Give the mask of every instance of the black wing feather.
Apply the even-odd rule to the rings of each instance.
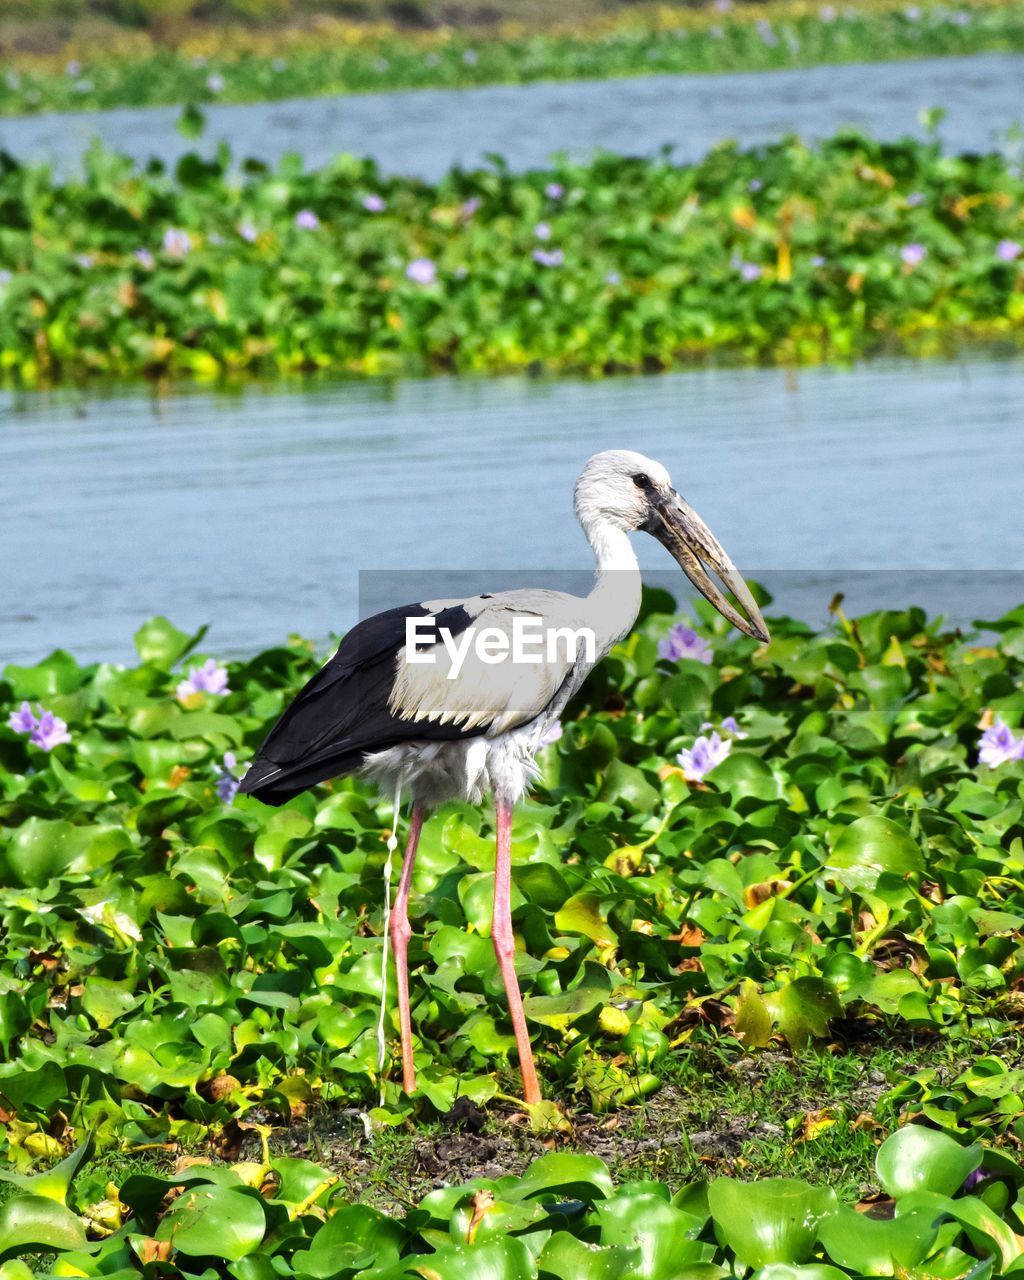
[[[421,603],[392,609],[362,621],[345,636],[334,656],[303,687],[267,735],[239,788],[270,805],[280,805],[302,791],[322,781],[356,770],[368,754],[414,740],[454,740],[481,735],[480,725],[468,731],[453,724],[399,719],[387,705],[395,677],[395,656],[406,643],[406,620],[411,617],[434,618],[433,638],[427,628],[421,628],[425,646],[439,642],[440,627],[456,635],[471,625],[474,617],[460,604],[434,613]]]

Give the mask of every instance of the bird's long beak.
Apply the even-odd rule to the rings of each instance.
[[[725,618],[743,633],[766,643],[769,639],[769,632],[758,607],[745,582],[722,547],[702,519],[679,495],[673,492],[653,496],[651,514],[643,528],[657,538],[670,552],[693,584]],[[718,585],[710,576],[709,570],[714,573],[735,597],[746,616],[741,615],[730,603]]]

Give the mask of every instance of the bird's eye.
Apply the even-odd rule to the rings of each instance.
[[[639,473],[632,477],[634,484],[639,488],[643,490],[649,490],[652,486],[652,482],[649,476],[644,473]]]

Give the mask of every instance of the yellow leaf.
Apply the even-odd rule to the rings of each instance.
[[[771,1017],[756,985],[752,980],[748,979],[743,984],[736,1008],[734,1028],[737,1035],[746,1048],[766,1047],[771,1039]]]
[[[756,225],[756,215],[752,209],[747,205],[739,204],[734,206],[731,212],[732,219],[736,225],[745,230],[752,230]]]
[[[897,636],[892,635],[887,648],[881,659],[882,665],[891,666],[906,667],[906,659],[901,645]]]
[[[602,1009],[598,1019],[598,1026],[603,1034],[618,1038],[625,1036],[630,1030],[632,1025],[626,1013],[612,1006],[607,1006]]]

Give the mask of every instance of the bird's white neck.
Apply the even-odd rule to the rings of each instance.
[[[604,656],[616,642],[629,632],[639,613],[642,585],[638,562],[628,535],[625,531],[602,519],[580,521],[597,560],[594,585],[586,601],[589,624],[594,631],[600,656]]]

